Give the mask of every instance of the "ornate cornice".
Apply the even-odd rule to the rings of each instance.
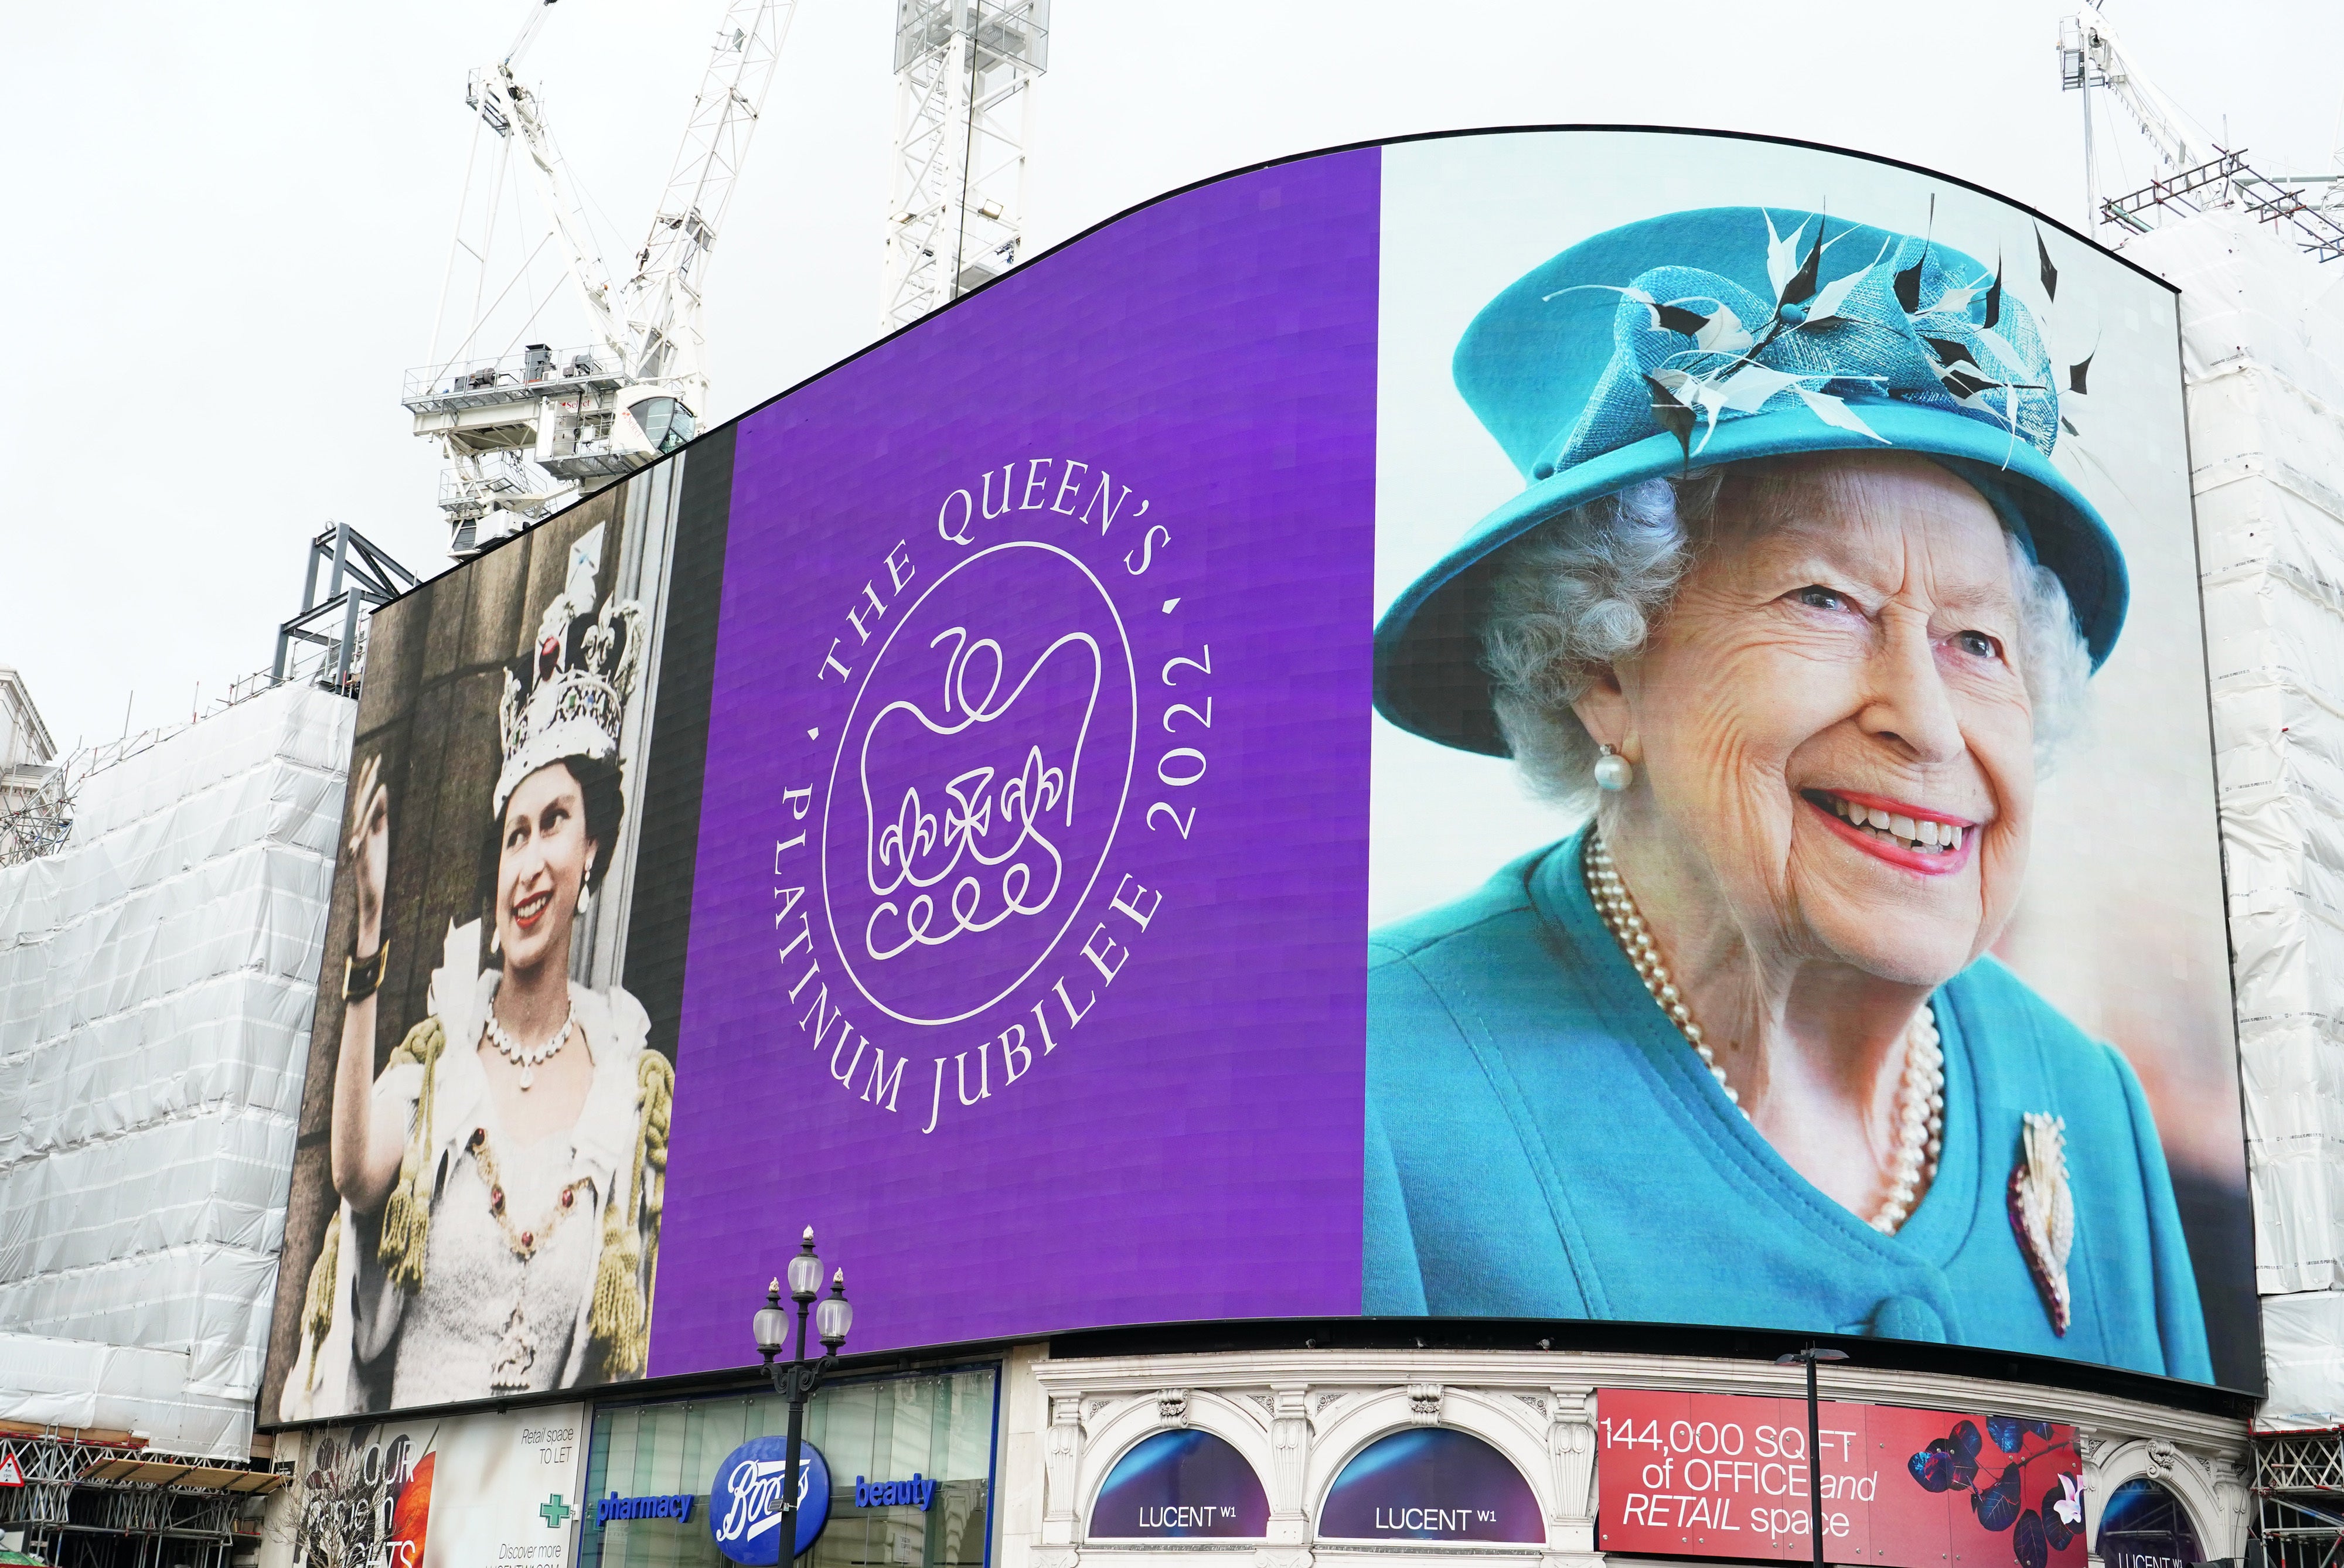
[[[1083,1395],[1153,1394],[1168,1387],[1267,1391],[1273,1384],[1308,1384],[1317,1415],[1344,1389],[1421,1386],[1540,1393],[1561,1384],[1784,1397],[1803,1391],[1799,1374],[1759,1361],[1618,1353],[1398,1350],[1286,1350],[1074,1359],[1036,1362],[1033,1371],[1046,1391],[1079,1391]],[[1926,1408],[2011,1410],[2098,1431],[2158,1440],[2204,1453],[2238,1453],[2247,1449],[2248,1421],[2043,1384],[1844,1365],[1823,1372],[1822,1388],[1825,1398]]]

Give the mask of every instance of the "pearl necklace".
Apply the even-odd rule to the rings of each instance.
[[[1925,1003],[1915,1013],[1904,1033],[1905,1064],[1898,1098],[1899,1142],[1891,1165],[1890,1190],[1869,1223],[1883,1234],[1894,1234],[1908,1217],[1924,1185],[1934,1177],[1942,1148],[1945,1073],[1940,1038],[1930,1006]],[[1583,856],[1587,883],[1601,918],[1652,997],[1693,1049],[1729,1099],[1749,1118],[1684,1002],[1598,830],[1590,832]]]
[[[574,1021],[574,1001],[561,1025],[542,1046],[526,1048],[503,1028],[490,1007],[485,1027],[490,1042],[499,1052],[520,1069],[519,1087],[524,1092],[533,1087],[535,1068],[553,1057],[566,1043]]]

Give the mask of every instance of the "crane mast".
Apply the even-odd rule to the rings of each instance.
[[[897,329],[1015,265],[1024,241],[1024,185],[1035,83],[1047,67],[1050,0],[896,0],[894,65],[898,86],[897,130],[881,315],[882,330]]]
[[[450,351],[408,373],[403,398],[418,434],[439,443],[447,460],[439,497],[458,560],[542,519],[596,481],[622,476],[689,439],[709,409],[702,309],[707,267],[759,118],[796,0],[729,0],[669,178],[627,282],[615,288],[540,95],[517,72],[553,0],[531,0],[523,26],[501,60],[471,72],[466,100],[474,116],[474,150],[440,315],[443,326],[460,276],[473,284],[466,329]],[[548,301],[537,301],[504,342],[492,346],[490,324],[507,325],[506,303],[546,248],[554,246],[585,312],[588,344],[558,350],[548,342],[529,342]],[[490,293],[501,230],[513,227],[505,211],[512,147],[518,141],[545,226],[510,276]]]

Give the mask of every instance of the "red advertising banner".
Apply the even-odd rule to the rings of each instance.
[[[1944,1411],[1824,1401],[1818,1433],[1825,1562],[1905,1568],[2085,1568],[2080,1475],[2073,1428],[2002,1413]],[[1804,1563],[1813,1557],[1806,1410],[1803,1399],[1606,1390],[1598,1394],[1600,1550]]]

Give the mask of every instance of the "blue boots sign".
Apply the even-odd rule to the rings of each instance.
[[[713,1543],[726,1558],[747,1568],[773,1568],[783,1562],[779,1541],[787,1445],[785,1437],[770,1436],[752,1440],[732,1451],[721,1464],[712,1483],[708,1516]],[[826,1525],[830,1504],[831,1476],[825,1458],[813,1443],[801,1442],[796,1537],[792,1560],[810,1550]]]
[[[924,1512],[929,1509],[938,1482],[915,1472],[909,1481],[873,1482],[858,1475],[855,1479],[854,1507],[861,1508],[913,1507]]]
[[[683,1521],[690,1519],[693,1498],[687,1494],[660,1494],[622,1497],[614,1491],[594,1503],[595,1522],[599,1528],[611,1522],[649,1519],[670,1519]]]

